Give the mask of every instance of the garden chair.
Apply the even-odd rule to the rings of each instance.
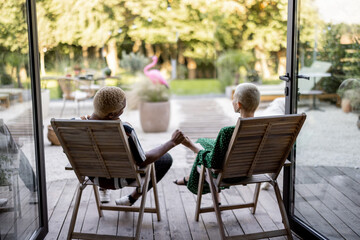
[[[277,182],[277,178],[295,141],[298,134],[306,118],[305,114],[292,115],[261,117],[239,119],[234,130],[224,161],[223,166],[221,170],[217,170],[206,168],[202,165],[198,169],[200,176],[195,217],[195,220],[198,221],[200,213],[211,212],[215,211],[216,217],[218,222],[221,238],[226,239],[223,222],[221,216],[221,211],[242,208],[252,208],[252,213],[255,214],[261,183],[268,182],[274,187],[277,201],[279,206],[283,222],[285,228],[281,230],[270,231],[229,237],[229,238],[252,239],[268,238],[285,235],[292,239],[291,231],[279,188]],[[233,205],[219,206],[219,202],[216,196],[222,188],[238,185],[246,185],[249,184],[256,184],[253,198],[253,202]],[[213,203],[213,207],[201,207],[202,189],[203,191],[204,181],[208,183],[210,187]],[[213,174],[218,175],[215,178]]]
[[[144,212],[156,213],[159,221],[160,221],[159,203],[156,184],[155,169],[153,163],[144,168],[140,168],[136,165],[130,150],[126,134],[120,120],[110,121],[78,120],[71,120],[51,119],[51,124],[76,175],[80,183],[78,187],[73,213],[68,234],[68,239],[76,238],[83,239],[116,239],[121,238],[118,236],[102,235],[74,232],[75,223],[83,190],[87,185],[93,185],[98,213],[100,218],[102,215],[102,210],[107,210],[131,212],[139,212],[135,239],[139,239]],[[119,206],[101,205],[99,198],[99,194],[96,186],[89,180],[89,176],[94,177],[117,178],[130,178],[136,180],[128,187],[136,187],[138,192],[142,193],[142,197],[140,207],[128,206]],[[155,203],[155,208],[146,208],[145,205],[148,187],[150,178],[152,179]],[[140,174],[145,174],[145,177],[141,177]],[[123,237],[128,239],[130,237]]]
[[[61,110],[60,116],[61,118],[65,107],[67,99],[75,102],[77,106],[76,113],[78,116],[80,107],[78,102],[83,101],[89,99],[94,96],[95,91],[90,91],[86,90],[86,89],[90,89],[90,86],[91,82],[86,80],[80,80],[75,78],[69,77],[63,77],[58,79],[59,84],[61,89],[63,93],[63,106]],[[84,87],[84,81],[85,83],[86,88],[85,90]]]

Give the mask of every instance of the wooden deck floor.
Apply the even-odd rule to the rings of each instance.
[[[296,201],[295,209],[296,215],[332,239],[360,239],[360,174],[359,169],[349,168],[297,166]],[[189,192],[186,187],[174,185],[171,180],[180,178],[189,173],[190,168],[173,168],[158,185],[162,220],[158,222],[155,214],[145,214],[142,231],[142,239],[219,239],[219,234],[215,214],[211,213],[202,214],[199,222],[194,221],[195,203],[195,195]],[[75,231],[104,234],[133,236],[135,230],[137,217],[137,213],[120,213],[108,211],[104,211],[104,217],[98,218],[92,188],[88,187],[84,191],[76,224]],[[222,213],[227,233],[231,235],[283,228],[274,193],[272,188],[260,191],[259,204],[255,216],[247,209],[228,211]],[[60,181],[47,182],[49,229],[46,239],[66,239],[74,202],[77,183],[76,178]],[[197,111],[195,118],[192,114],[183,115],[183,120],[180,124],[181,129],[193,139],[200,137],[215,137],[222,126],[234,124],[232,120],[221,117],[221,108],[215,107],[217,102],[207,99],[203,101],[197,101],[195,109],[191,101],[184,101],[181,106],[184,113],[186,108],[190,112]],[[36,205],[31,205],[27,203],[29,196],[28,190],[20,184],[20,191],[22,210],[22,217],[14,220],[12,212],[0,214],[1,239],[14,239],[10,233],[17,227],[17,239],[27,239],[37,221]],[[222,192],[221,197],[223,203],[245,202],[251,200],[253,191],[252,185],[238,187]],[[112,204],[114,199],[127,194],[133,189],[125,189],[111,192]],[[193,154],[186,154],[180,158],[188,162],[192,161]],[[210,195],[205,195],[203,205],[211,205]],[[154,205],[151,191],[146,205]],[[278,183],[282,187],[281,175]],[[281,237],[272,239],[286,239]],[[209,112],[208,106],[212,106]]]
[[[161,216],[162,220],[158,222],[155,214],[145,213],[144,218],[142,232],[142,239],[219,239],[219,234],[215,214],[211,213],[202,214],[199,222],[194,221],[195,200],[195,196],[191,193],[183,186],[173,185],[172,180],[180,177],[187,173],[187,169],[172,169],[159,184],[159,193],[161,208]],[[84,190],[76,226],[77,231],[103,234],[133,236],[136,225],[137,217],[138,213],[120,213],[109,211],[104,211],[104,216],[99,218],[97,214],[92,188],[89,187]],[[274,192],[271,190],[261,192],[259,205],[255,216],[247,209],[223,212],[223,217],[227,232],[231,235],[257,232],[255,231],[272,230],[282,228],[281,218],[275,200]],[[67,234],[72,211],[77,182],[75,180],[59,181],[53,182],[48,186],[49,212],[49,233],[45,239],[65,239]],[[233,203],[237,201],[243,202],[251,200],[253,187],[249,186],[241,186],[228,191],[223,191],[221,198],[223,203]],[[115,198],[128,194],[130,189],[123,189],[116,191],[111,191],[111,197],[113,203]],[[210,195],[206,195],[203,201],[204,205],[211,205]],[[154,206],[152,191],[147,202],[148,206]],[[273,238],[276,239],[285,239],[283,238]]]

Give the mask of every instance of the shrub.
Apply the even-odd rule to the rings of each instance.
[[[253,61],[253,57],[251,53],[239,50],[228,50],[219,56],[216,62],[218,77],[221,83],[221,89],[224,90],[226,86],[237,84],[240,78],[240,67],[244,66],[247,70],[251,61]]]
[[[120,61],[120,67],[124,68],[125,70],[129,71],[134,74],[143,70],[143,68],[147,65],[149,61],[145,56],[138,52],[139,53],[134,53],[132,52],[128,54],[127,55],[125,51],[122,51],[122,58]]]
[[[13,80],[11,76],[9,74],[5,73],[1,73],[0,76],[0,81],[1,85],[8,85],[12,84]]]

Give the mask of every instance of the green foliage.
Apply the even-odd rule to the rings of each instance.
[[[247,71],[246,78],[247,81],[250,82],[256,83],[259,82],[260,78],[259,74],[256,70],[252,69],[251,69]]]
[[[9,85],[13,83],[13,79],[12,78],[9,74],[5,73],[0,73],[0,84],[3,85]]]
[[[147,65],[149,61],[145,56],[138,52],[139,53],[134,53],[132,52],[128,54],[124,51],[122,53],[122,59],[120,62],[120,66],[126,70],[129,71],[134,74],[138,72],[141,72],[146,65]]]
[[[103,74],[106,76],[111,76],[111,72],[112,72],[110,68],[109,67],[105,67],[107,68],[102,69]]]
[[[350,103],[353,111],[360,112],[360,79],[351,79],[351,78],[343,81],[339,87],[339,90],[338,88],[337,93],[341,98],[350,100]]]
[[[355,35],[360,34],[360,26],[354,26],[353,30],[350,26],[343,24],[335,24],[337,25],[327,24],[327,30],[321,42],[322,48],[320,52],[320,57],[322,61],[331,62],[331,67],[330,72],[332,76],[331,78],[323,78],[320,83],[321,87],[328,93],[335,93],[338,89],[340,85],[345,79],[349,78],[360,77],[360,65],[359,61],[360,55],[360,46],[359,41],[355,40],[352,44],[341,44],[341,37],[346,35],[350,32]]]
[[[6,168],[7,165],[12,163],[13,159],[8,157],[7,155],[3,154],[1,154],[0,157],[0,186],[6,185],[9,184],[10,175],[8,171]]]
[[[178,64],[177,67],[177,78],[180,79],[185,79],[188,73],[188,71],[186,67],[187,66],[181,65],[183,64]]]
[[[253,61],[253,57],[251,53],[239,50],[229,50],[221,54],[217,60],[216,63],[218,75],[221,84],[220,86],[223,91],[226,86],[239,84],[240,72],[240,67],[249,68],[250,61]]]
[[[138,78],[138,82],[136,82],[133,89],[141,100],[143,101],[150,102],[161,102],[168,101],[170,97],[170,90],[163,85],[161,84],[154,84],[144,75],[139,73]]]
[[[194,80],[172,80],[170,83],[171,94],[182,96],[180,95],[194,95],[215,94],[221,94],[220,87],[220,82],[216,79],[198,79]]]

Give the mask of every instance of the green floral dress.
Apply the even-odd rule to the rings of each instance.
[[[220,169],[222,168],[224,159],[234,130],[235,126],[231,126],[229,127],[225,127],[221,129],[216,139],[201,138],[197,140],[197,143],[200,143],[204,149],[199,151],[196,158],[191,171],[190,176],[187,187],[192,193],[197,194],[200,174],[197,171],[197,166],[203,165],[208,168]],[[205,181],[202,194],[210,193],[210,190],[209,186]]]

